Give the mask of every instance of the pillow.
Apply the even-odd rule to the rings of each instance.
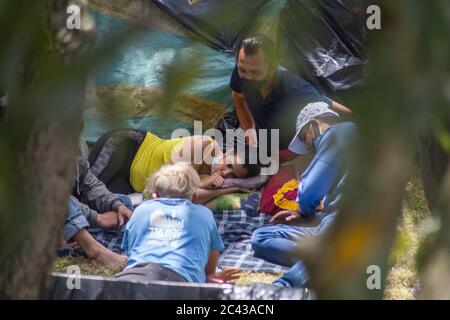
[[[229,194],[223,195],[205,204],[206,207],[215,212],[218,212],[226,210],[240,210],[241,208],[241,200],[246,198],[249,197],[249,193],[233,193]]]
[[[298,182],[295,178],[286,183],[278,190],[276,194],[273,195],[273,199],[275,206],[283,210],[298,211],[300,206],[296,200],[298,191]]]
[[[292,182],[296,177],[296,171],[294,166],[291,165],[287,166],[281,166],[277,174],[272,176],[262,191],[260,202],[260,208],[261,212],[271,215],[274,215],[280,211],[285,210],[291,210],[284,208],[286,203],[290,203],[289,208],[293,207],[292,201],[295,201],[297,194],[297,190],[295,186],[298,182]],[[275,195],[276,199],[273,199]]]

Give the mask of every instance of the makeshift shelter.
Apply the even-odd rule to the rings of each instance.
[[[92,0],[90,6],[97,25],[97,40],[99,44],[122,32],[134,24],[142,26],[133,40],[121,49],[114,59],[108,60],[90,76],[88,94],[84,116],[84,136],[90,142],[96,141],[101,134],[110,129],[110,114],[120,112],[119,126],[149,130],[168,139],[173,130],[180,128],[192,130],[194,120],[202,121],[204,130],[213,127],[229,111],[233,109],[229,84],[230,75],[235,65],[235,52],[242,38],[253,32],[265,33],[276,41],[282,65],[303,77],[332,98],[339,100],[350,90],[362,83],[365,63],[365,1],[353,0],[176,0]],[[217,222],[226,247],[219,260],[219,267],[237,267],[254,271],[283,272],[287,269],[253,257],[250,240],[254,230],[268,222],[269,218],[260,212],[258,205],[259,193],[246,196],[231,195],[216,204]],[[64,287],[67,279],[60,275],[53,275],[50,298],[165,298],[169,299],[196,298],[222,299],[239,298],[255,298],[260,287],[222,291],[228,287],[163,284],[129,284],[98,278],[83,278],[83,291],[71,291]],[[178,97],[168,97],[165,90],[171,86],[164,74],[190,64],[198,64],[199,69]],[[92,229],[90,231],[98,241],[115,252],[120,252],[121,232]],[[305,289],[284,292],[271,286],[265,286],[265,299],[284,298],[309,299],[313,296]],[[60,249],[60,255],[83,254],[73,249]],[[310,27],[298,30],[299,21]],[[170,291],[160,290],[167,285]],[[240,296],[235,292],[246,292]]]
[[[90,5],[97,27],[97,42],[101,43],[135,24],[142,26],[133,41],[126,44],[112,60],[108,60],[92,74],[89,80],[89,90],[84,117],[85,125],[84,135],[89,142],[93,142],[108,129],[108,112],[117,105],[122,115],[119,126],[151,130],[164,137],[169,137],[173,129],[182,128],[192,130],[193,120],[202,120],[204,130],[214,126],[224,114],[232,109],[231,92],[228,85],[231,73],[235,65],[235,50],[244,36],[253,32],[265,33],[276,41],[280,54],[281,64],[303,77],[329,96],[338,100],[354,87],[361,84],[365,67],[366,1],[348,0],[227,0],[137,0],[133,1],[113,0],[93,0]],[[166,83],[165,72],[167,65],[175,69],[185,64],[199,63],[199,70],[177,99],[172,100],[170,112],[166,110],[164,91],[170,84]]]

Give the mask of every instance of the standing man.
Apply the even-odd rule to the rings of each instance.
[[[324,102],[331,108],[339,112],[350,113],[349,109],[333,101],[319,93],[311,84],[284,68],[278,65],[275,55],[275,43],[267,37],[262,35],[256,35],[243,40],[239,49],[237,59],[237,64],[231,76],[230,85],[232,92],[232,99],[236,109],[236,115],[243,130],[254,129],[280,129],[280,157],[282,161],[284,157],[293,154],[286,149],[295,133],[295,126],[293,121],[300,111],[297,106],[302,105],[304,106],[311,102]],[[258,145],[257,134],[250,134],[247,141],[253,145]]]

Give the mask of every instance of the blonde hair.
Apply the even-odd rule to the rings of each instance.
[[[145,198],[149,199],[155,192],[159,197],[168,198],[184,198],[192,200],[195,191],[201,183],[200,177],[194,168],[189,163],[183,162],[163,166],[160,170],[155,173],[148,179],[147,178],[145,189],[143,193]]]

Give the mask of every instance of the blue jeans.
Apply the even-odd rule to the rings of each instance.
[[[318,226],[314,227],[305,227],[286,225],[281,224],[262,227],[255,231],[252,238],[252,247],[255,253],[255,256],[266,260],[270,262],[292,268],[273,283],[276,285],[287,287],[304,287],[309,279],[309,276],[303,263],[294,257],[294,253],[298,245],[302,240],[319,234],[325,231],[331,224],[335,217],[335,213],[324,217]]]
[[[64,226],[64,230],[63,235],[66,242],[70,241],[80,230],[90,227],[90,224],[83,212],[80,206],[80,203],[76,197],[70,196],[68,206],[68,211]],[[131,200],[128,196],[122,195],[118,195],[119,198],[125,206],[132,210],[133,208]]]

